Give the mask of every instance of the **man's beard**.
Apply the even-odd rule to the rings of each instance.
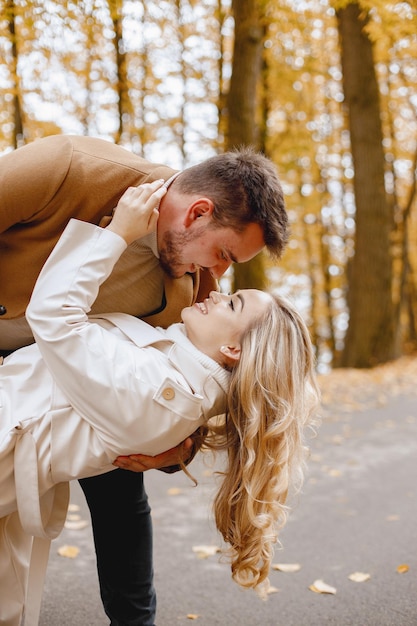
[[[193,241],[202,235],[206,228],[201,227],[192,232],[188,231],[183,232],[173,231],[167,231],[164,235],[162,245],[159,251],[159,261],[162,268],[171,278],[178,278],[184,275],[184,271],[181,266],[185,264],[183,261],[181,254],[184,245]],[[187,263],[187,265],[191,265],[193,263]]]

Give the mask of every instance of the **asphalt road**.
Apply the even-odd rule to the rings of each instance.
[[[275,591],[263,602],[252,592],[240,590],[231,580],[228,566],[220,562],[218,553],[202,559],[192,550],[196,546],[220,546],[210,512],[210,502],[214,487],[213,468],[204,464],[200,454],[190,467],[200,483],[196,489],[183,474],[168,475],[155,471],[146,473],[146,485],[153,512],[155,543],[155,580],[158,596],[157,626],[172,626],[191,623],[206,626],[417,626],[417,383],[401,387],[401,376],[389,387],[382,379],[374,386],[356,375],[350,379],[341,374],[336,382],[322,384],[325,402],[322,424],[317,437],[310,442],[312,451],[306,483],[281,538],[284,547],[275,554],[274,564],[299,564],[298,572],[272,571],[270,579]],[[78,484],[73,484],[71,502],[80,508],[71,524],[86,526],[80,529],[66,529],[52,545],[40,622],[42,626],[100,626],[108,624],[100,603],[88,511]],[[335,589],[337,593],[315,593],[309,588],[318,579]],[[77,558],[60,557],[56,551],[66,545],[78,547]],[[366,582],[353,582],[348,576],[358,572],[370,575]],[[409,568],[401,574],[398,569],[402,564]],[[343,385],[343,393],[336,392]]]

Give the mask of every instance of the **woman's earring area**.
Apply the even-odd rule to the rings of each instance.
[[[227,346],[221,346],[220,349],[220,353],[226,356],[228,354],[228,350]],[[222,366],[222,367],[228,371],[231,371],[231,365],[225,361],[223,361]]]

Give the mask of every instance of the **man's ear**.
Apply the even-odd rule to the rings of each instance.
[[[225,358],[226,365],[232,367],[236,365],[240,358],[241,353],[241,349],[240,345],[232,346],[234,345],[224,345],[219,348],[221,353]]]
[[[214,205],[213,201],[206,197],[202,197],[192,202],[187,209],[184,222],[184,226],[188,227],[200,217],[211,217],[214,209]]]

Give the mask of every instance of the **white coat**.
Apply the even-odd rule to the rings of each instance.
[[[17,510],[24,530],[28,534],[50,539],[57,536],[65,520],[68,498],[68,480],[95,475],[115,469],[112,463],[117,456],[138,453],[155,455],[177,445],[211,417],[224,412],[229,374],[214,361],[196,349],[186,337],[182,324],[175,324],[166,330],[156,328],[125,314],[106,314],[98,318],[88,318],[88,313],[100,287],[127,246],[117,234],[87,223],[71,220],[39,276],[26,314],[37,343],[12,353],[0,367],[0,519]]]
[[[118,235],[87,223],[71,220],[41,273],[26,313],[37,343],[11,354],[0,368],[0,384],[2,397],[0,443],[0,516],[6,515],[15,507],[10,478],[12,459],[8,454],[25,433],[30,433],[35,444],[41,495],[55,484],[77,478],[99,474],[114,469],[112,463],[117,456],[138,453],[155,455],[177,445],[211,417],[224,412],[228,373],[211,359],[196,349],[186,337],[179,323],[166,330],[156,329],[142,321],[124,314],[106,314],[99,318],[88,318],[87,314],[102,282],[107,278],[127,244]],[[35,468],[26,466],[24,472],[34,472]],[[26,484],[15,486],[25,490]]]

